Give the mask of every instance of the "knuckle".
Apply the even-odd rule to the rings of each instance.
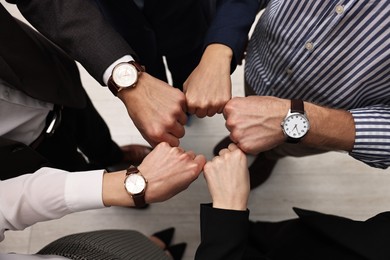
[[[190,174],[193,180],[194,179],[195,179],[199,176],[200,172],[199,173],[197,164],[194,163],[191,168],[190,173]]]
[[[249,143],[244,142],[243,143],[239,143],[239,146],[242,151],[247,153],[249,152],[251,148],[250,149],[250,145],[247,144]]]
[[[233,128],[235,124],[233,119],[229,117],[227,117],[225,122],[226,126],[227,126],[231,128]]]

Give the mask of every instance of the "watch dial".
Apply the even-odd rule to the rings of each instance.
[[[127,63],[119,63],[121,64],[117,65],[113,71],[113,75],[112,76],[114,81],[118,86],[123,87],[128,87],[132,85],[136,82],[138,74],[138,72],[135,67]]]
[[[145,188],[146,184],[144,178],[141,176],[137,174],[130,174],[126,179],[125,185],[128,192],[129,192],[132,194],[138,194],[142,192]]]
[[[283,126],[283,128],[285,132],[289,137],[296,138],[300,138],[304,136],[308,131],[309,130],[309,126],[308,121],[304,115],[297,113],[292,115],[291,115],[285,119]]]

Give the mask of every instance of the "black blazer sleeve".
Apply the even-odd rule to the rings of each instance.
[[[233,72],[238,64],[240,64],[247,44],[249,31],[254,21],[259,10],[265,7],[268,1],[254,0],[219,0],[217,3],[217,9],[205,39],[205,44],[206,46],[213,43],[220,43],[230,47],[233,51],[233,57],[231,67],[231,72]]]
[[[117,59],[127,54],[136,55],[130,47],[112,27],[104,19],[98,8],[94,2],[90,0],[32,0],[28,1],[18,0],[8,0],[7,2],[16,4],[23,16],[39,31],[49,39],[65,50],[70,56],[81,63],[93,77],[102,84],[102,76],[105,70]]]
[[[196,260],[231,260],[242,259],[246,249],[249,227],[249,211],[239,211],[218,209],[212,208],[211,204],[201,204],[201,243],[198,248],[195,257]]]
[[[336,259],[350,259],[346,256],[360,256],[352,259],[362,259],[381,260],[390,259],[390,247],[388,246],[390,243],[389,233],[390,227],[390,212],[382,212],[364,221],[358,221],[338,216],[296,208],[293,209],[299,217],[300,222],[309,229],[322,241],[328,241],[334,245],[333,247],[334,251],[332,255],[337,256],[337,252],[348,252]],[[339,251],[335,250],[340,247]]]

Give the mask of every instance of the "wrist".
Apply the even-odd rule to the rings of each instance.
[[[220,201],[217,200],[213,200],[213,208],[223,209],[230,210],[234,210],[245,211],[247,208],[247,200],[241,199],[243,200],[239,200],[233,199],[229,200],[225,198],[224,199]]]
[[[142,72],[144,73],[140,73],[138,76],[136,87],[132,88],[127,88],[122,90],[117,93],[117,97],[123,102],[127,101],[126,100],[134,102],[139,95],[142,95],[142,90],[143,92],[145,87],[146,87],[144,82],[147,78],[146,72]]]
[[[124,180],[126,176],[126,170],[122,171],[108,173],[104,173],[103,178],[102,196],[103,202],[105,206],[123,206],[130,207],[134,206],[134,202],[126,191],[124,187]]]
[[[231,48],[225,45],[217,43],[214,43],[207,46],[202,57],[203,59],[203,57],[212,59],[216,61],[228,61],[229,66],[233,56],[233,52]]]

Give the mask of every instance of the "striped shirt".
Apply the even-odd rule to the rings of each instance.
[[[373,167],[386,168],[390,165],[390,48],[389,30],[390,1],[373,0],[301,1],[275,1],[268,2],[267,7],[257,23],[248,46],[245,69],[246,80],[258,95],[270,95],[282,98],[297,98],[328,107],[348,110],[353,114],[356,130],[356,138],[351,156]]]

